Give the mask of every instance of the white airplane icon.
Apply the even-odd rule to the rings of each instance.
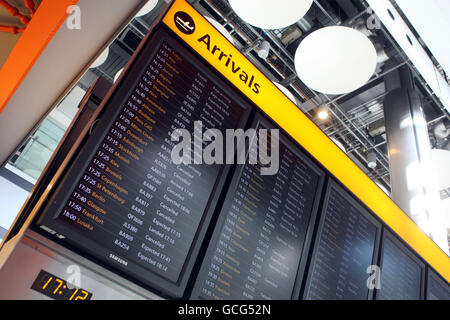
[[[190,26],[190,22],[188,20],[187,22],[183,20],[179,17],[176,17],[177,23],[181,25],[181,27],[183,27],[186,31],[190,31],[194,29],[194,27],[192,26]]]

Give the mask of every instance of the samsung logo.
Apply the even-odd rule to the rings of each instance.
[[[111,253],[109,254],[109,258],[110,258],[114,260],[123,265],[127,266],[128,264],[128,262],[116,256],[115,254]]]

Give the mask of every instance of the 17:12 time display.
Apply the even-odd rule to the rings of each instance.
[[[90,300],[93,294],[81,288],[69,288],[69,287],[66,281],[62,279],[43,270],[42,269],[30,288],[45,295],[56,300]]]

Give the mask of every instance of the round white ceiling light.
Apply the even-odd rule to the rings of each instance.
[[[229,3],[232,8],[239,17],[246,22],[254,26],[265,29],[279,29],[287,27],[295,23],[303,17],[309,10],[314,0],[229,0]]]
[[[300,44],[295,55],[295,68],[300,79],[310,88],[318,92],[334,95],[344,94],[356,90],[365,84],[371,77],[375,71],[377,63],[377,55],[375,47],[369,38],[359,31],[348,27],[338,26],[332,26],[320,29],[307,36]]]
[[[94,68],[98,67],[103,64],[106,60],[109,54],[109,48],[106,48],[97,58],[92,64],[90,67],[90,68]]]
[[[147,14],[155,8],[158,2],[158,0],[149,0],[139,11],[136,15],[136,17],[138,17],[143,16]]]
[[[295,97],[287,88],[280,84],[276,82],[272,82],[277,86],[277,88],[281,91],[295,104],[297,104],[297,101]]]
[[[224,26],[214,19],[206,16],[205,18],[217,29],[220,33],[232,43],[234,44],[234,39],[229,32]]]

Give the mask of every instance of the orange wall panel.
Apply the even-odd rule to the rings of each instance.
[[[67,10],[68,7],[76,4],[79,0],[43,0],[33,17],[0,71],[0,114],[19,86],[57,31],[61,26],[68,15]]]

